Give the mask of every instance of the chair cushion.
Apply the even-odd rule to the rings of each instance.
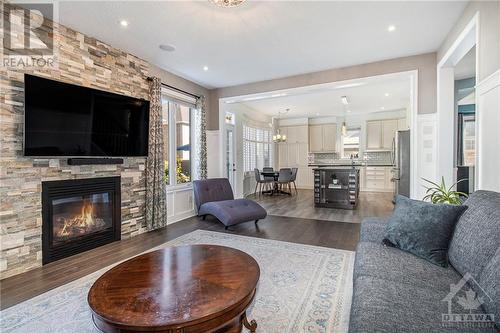
[[[454,228],[458,218],[468,207],[462,205],[458,206],[445,204],[433,204],[417,200],[413,200],[403,196],[399,195],[396,198],[396,205],[393,215],[389,218],[386,230],[386,235],[384,239],[384,244],[394,246],[409,252],[434,264],[446,267],[448,264],[447,254],[450,241],[452,237]]]
[[[246,199],[237,199],[235,200],[230,200],[211,202],[204,203],[199,210],[199,215],[204,215],[209,214],[218,218],[224,225],[228,226],[259,219],[264,219],[267,215],[266,210],[254,201]]]
[[[230,200],[234,199],[232,189],[228,179],[226,178],[211,178],[213,179],[199,180],[195,180],[193,183],[193,189],[196,206],[199,211],[201,205],[208,202]]]
[[[449,253],[449,260],[453,267],[463,275],[468,272],[478,281],[482,270],[492,258],[500,245],[500,193],[488,191],[477,191],[470,195],[464,204],[468,206],[467,211],[459,218],[450,244]]]

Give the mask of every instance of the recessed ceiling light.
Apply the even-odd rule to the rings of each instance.
[[[396,30],[396,26],[394,25],[389,25],[387,29],[389,32],[392,32]]]
[[[341,96],[341,100],[344,105],[348,105],[349,103],[347,96]]]
[[[389,93],[385,93],[385,97],[388,97],[389,95]]]
[[[169,52],[172,52],[176,50],[175,46],[171,44],[160,44],[159,47],[161,50]]]
[[[385,110],[385,107],[381,106],[383,107],[380,107],[381,110]]]
[[[347,110],[347,113],[351,113],[351,110]]]
[[[127,27],[129,23],[127,23],[129,22],[125,20],[121,20],[120,23],[121,26],[123,27]]]
[[[204,71],[208,71],[208,66],[204,66],[203,69]]]

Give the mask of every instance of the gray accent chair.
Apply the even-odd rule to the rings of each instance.
[[[252,221],[256,223],[267,216],[266,210],[254,201],[246,199],[234,199],[233,193],[228,178],[213,178],[215,179],[197,180],[193,181],[193,187],[194,197],[198,215],[205,219],[207,215],[211,215],[215,217],[224,224],[226,230],[230,226],[245,222]]]
[[[297,195],[298,193],[296,184],[297,172],[298,174],[298,169],[299,168],[295,167],[291,169],[292,171],[292,177],[291,182],[294,186],[294,188]]]
[[[363,221],[361,225],[360,241],[357,246],[354,270],[354,286],[349,328],[349,333],[387,332],[410,333],[428,332],[432,333],[471,332],[498,332],[500,322],[500,193],[485,191],[476,191],[463,203],[469,207],[458,220],[448,251],[450,266],[445,268],[430,263],[411,254],[395,248],[383,246],[382,241],[385,233],[386,221],[378,218],[370,218]],[[494,314],[496,327],[483,328],[459,327],[443,327],[442,314],[448,314],[448,300],[452,300],[452,313],[468,313],[457,302],[455,293],[450,293],[451,286],[458,286],[464,276],[467,284],[485,303],[472,313]]]

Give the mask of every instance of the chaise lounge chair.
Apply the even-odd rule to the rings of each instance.
[[[213,178],[215,179],[197,180],[193,182],[194,198],[198,213],[204,220],[207,215],[211,215],[215,217],[224,224],[226,229],[230,226],[245,222],[252,221],[258,222],[258,220],[263,219],[267,216],[266,210],[254,201],[246,199],[234,199],[233,193],[228,179],[224,178]]]

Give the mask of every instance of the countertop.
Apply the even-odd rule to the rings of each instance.
[[[327,168],[344,167],[393,167],[393,165],[392,164],[384,163],[372,163],[366,162],[368,163],[353,163],[355,164],[349,163],[343,163],[339,164],[335,163],[327,164],[308,164],[309,167]]]

